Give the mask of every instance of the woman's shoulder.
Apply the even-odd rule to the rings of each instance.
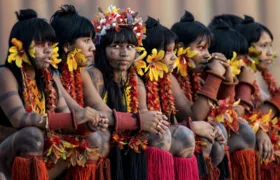
[[[87,69],[86,69],[90,76],[93,80],[97,80],[98,78],[98,80],[103,79],[103,75],[101,71],[97,68],[95,66],[91,65],[92,66],[87,67]]]

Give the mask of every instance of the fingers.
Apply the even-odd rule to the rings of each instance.
[[[223,54],[219,53],[214,53],[213,52],[212,57],[214,57],[215,60],[218,60],[226,62],[227,60],[227,59]]]
[[[269,149],[269,147],[267,143],[264,143],[263,148],[263,158],[264,160],[268,159]]]
[[[274,153],[273,147],[271,143],[270,144],[270,149],[268,158],[271,159]]]
[[[168,128],[170,125],[171,124],[167,121],[165,120],[164,119],[161,123]]]
[[[264,160],[268,160],[272,158],[273,154],[273,147],[271,143],[270,142],[266,142],[265,144],[264,142],[264,153],[263,158]]]
[[[258,148],[260,155],[260,157],[263,157],[263,143],[261,142],[258,143]]]

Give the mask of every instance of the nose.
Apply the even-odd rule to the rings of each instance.
[[[120,52],[120,56],[123,57],[127,57],[128,55],[127,49],[125,48],[121,48]]]
[[[45,47],[44,45],[45,51],[43,51],[47,54],[48,54],[52,53],[53,49],[52,47],[47,44],[49,43],[45,43]]]
[[[95,51],[96,49],[95,45],[92,40],[90,46],[89,50],[91,51]]]
[[[211,56],[208,50],[204,51],[204,53],[202,57],[205,59],[209,59]]]
[[[177,57],[174,51],[173,52],[171,59],[173,61],[175,61]]]
[[[273,51],[272,47],[269,47],[267,52],[267,56],[272,56],[273,55]]]

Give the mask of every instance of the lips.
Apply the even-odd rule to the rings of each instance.
[[[121,65],[129,65],[130,63],[130,61],[122,60],[121,60],[117,62]]]

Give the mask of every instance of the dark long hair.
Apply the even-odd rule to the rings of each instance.
[[[246,38],[249,45],[249,46],[253,43],[259,41],[259,40],[261,36],[262,32],[267,32],[272,40],[273,40],[273,36],[271,31],[265,26],[257,22],[255,22],[254,18],[246,15],[243,21],[239,24],[235,26],[235,29],[239,32]]]
[[[171,29],[177,36],[178,37],[178,41],[184,44],[185,47],[187,47],[193,42],[198,41],[196,40],[201,41],[206,40],[210,46],[210,43],[212,38],[212,34],[210,30],[204,25],[201,23],[197,21],[195,21],[194,17],[190,12],[186,11],[185,10],[185,14],[181,17],[180,21],[174,24]]]
[[[222,20],[217,20],[219,21],[215,23],[215,26],[211,29],[214,36],[214,39],[209,49],[210,53],[219,52],[223,54],[229,59],[231,59],[233,55],[233,51],[234,51],[238,54],[242,54],[244,55],[248,53],[248,44],[246,38],[238,32],[230,27],[226,22]]]
[[[95,31],[93,25],[90,20],[87,19],[87,18],[80,15],[78,13],[73,5],[64,5],[52,15],[51,20],[51,25],[54,29],[57,37],[57,42],[59,42],[58,46],[59,48],[59,53],[61,57],[63,54],[63,47],[64,47],[66,43],[73,44],[74,44],[77,39],[81,37],[90,37],[94,38],[95,36]]]
[[[12,39],[15,38],[19,40],[23,43],[23,48],[27,55],[35,71],[35,77],[37,85],[40,91],[44,91],[45,89],[42,77],[42,72],[38,70],[36,66],[35,59],[30,56],[28,52],[32,41],[49,42],[55,42],[55,33],[53,29],[47,22],[45,19],[39,18],[37,17],[37,13],[31,9],[25,9],[15,13],[16,14],[18,21],[12,28],[9,38],[9,47],[14,46],[11,42]],[[23,85],[21,69],[17,67],[15,63],[8,63],[8,59],[9,51],[5,63],[6,67],[11,70],[17,81],[19,88],[19,93],[22,100],[23,100]]]
[[[118,32],[113,29],[111,30],[107,30],[105,35],[102,36],[99,42],[96,46],[95,61],[95,67],[99,69],[102,72],[105,84],[105,91],[103,94],[107,91],[108,96],[107,100],[107,104],[111,109],[115,109],[119,111],[124,112],[126,111],[126,106],[123,102],[122,100],[122,96],[124,92],[124,90],[123,86],[119,86],[116,82],[113,81],[113,78],[114,74],[113,69],[109,63],[105,50],[106,48],[107,47],[113,43],[119,44],[120,43],[125,43],[132,44],[136,46],[138,45],[138,42],[136,36],[133,31],[129,28],[125,27],[122,27]]]
[[[219,20],[223,20],[224,21],[232,28],[233,28],[237,25],[241,23],[243,20],[242,18],[236,15],[230,14],[221,14],[223,15],[218,15],[214,17],[211,21],[208,26],[210,29],[214,28],[217,22],[219,25]]]
[[[169,44],[173,42],[175,43],[177,39],[177,38],[176,34],[166,27],[162,26],[159,22],[159,21],[149,16],[146,22],[145,21],[147,30],[146,31],[146,37],[143,41],[143,45],[149,55],[151,53],[153,49],[162,50],[166,51],[168,47]],[[174,121],[174,115],[171,111],[171,113],[166,114],[169,118],[169,119],[173,125]],[[162,79],[161,79],[157,82],[159,83],[154,83],[154,86],[158,86],[159,90],[163,84],[161,81]],[[158,93],[158,92],[154,92],[148,88],[147,89],[147,93],[155,94]],[[145,78],[145,74],[142,78],[142,79],[146,84],[149,80]],[[165,113],[169,112],[168,111],[168,110],[161,107],[161,110]],[[160,99],[160,103],[162,107],[163,105],[163,101],[165,101],[161,98]],[[159,97],[160,97],[164,97],[163,96],[160,91],[159,93]],[[167,74],[166,76],[162,78],[166,80]],[[154,100],[149,100],[152,101]],[[149,107],[149,102],[148,105]]]

